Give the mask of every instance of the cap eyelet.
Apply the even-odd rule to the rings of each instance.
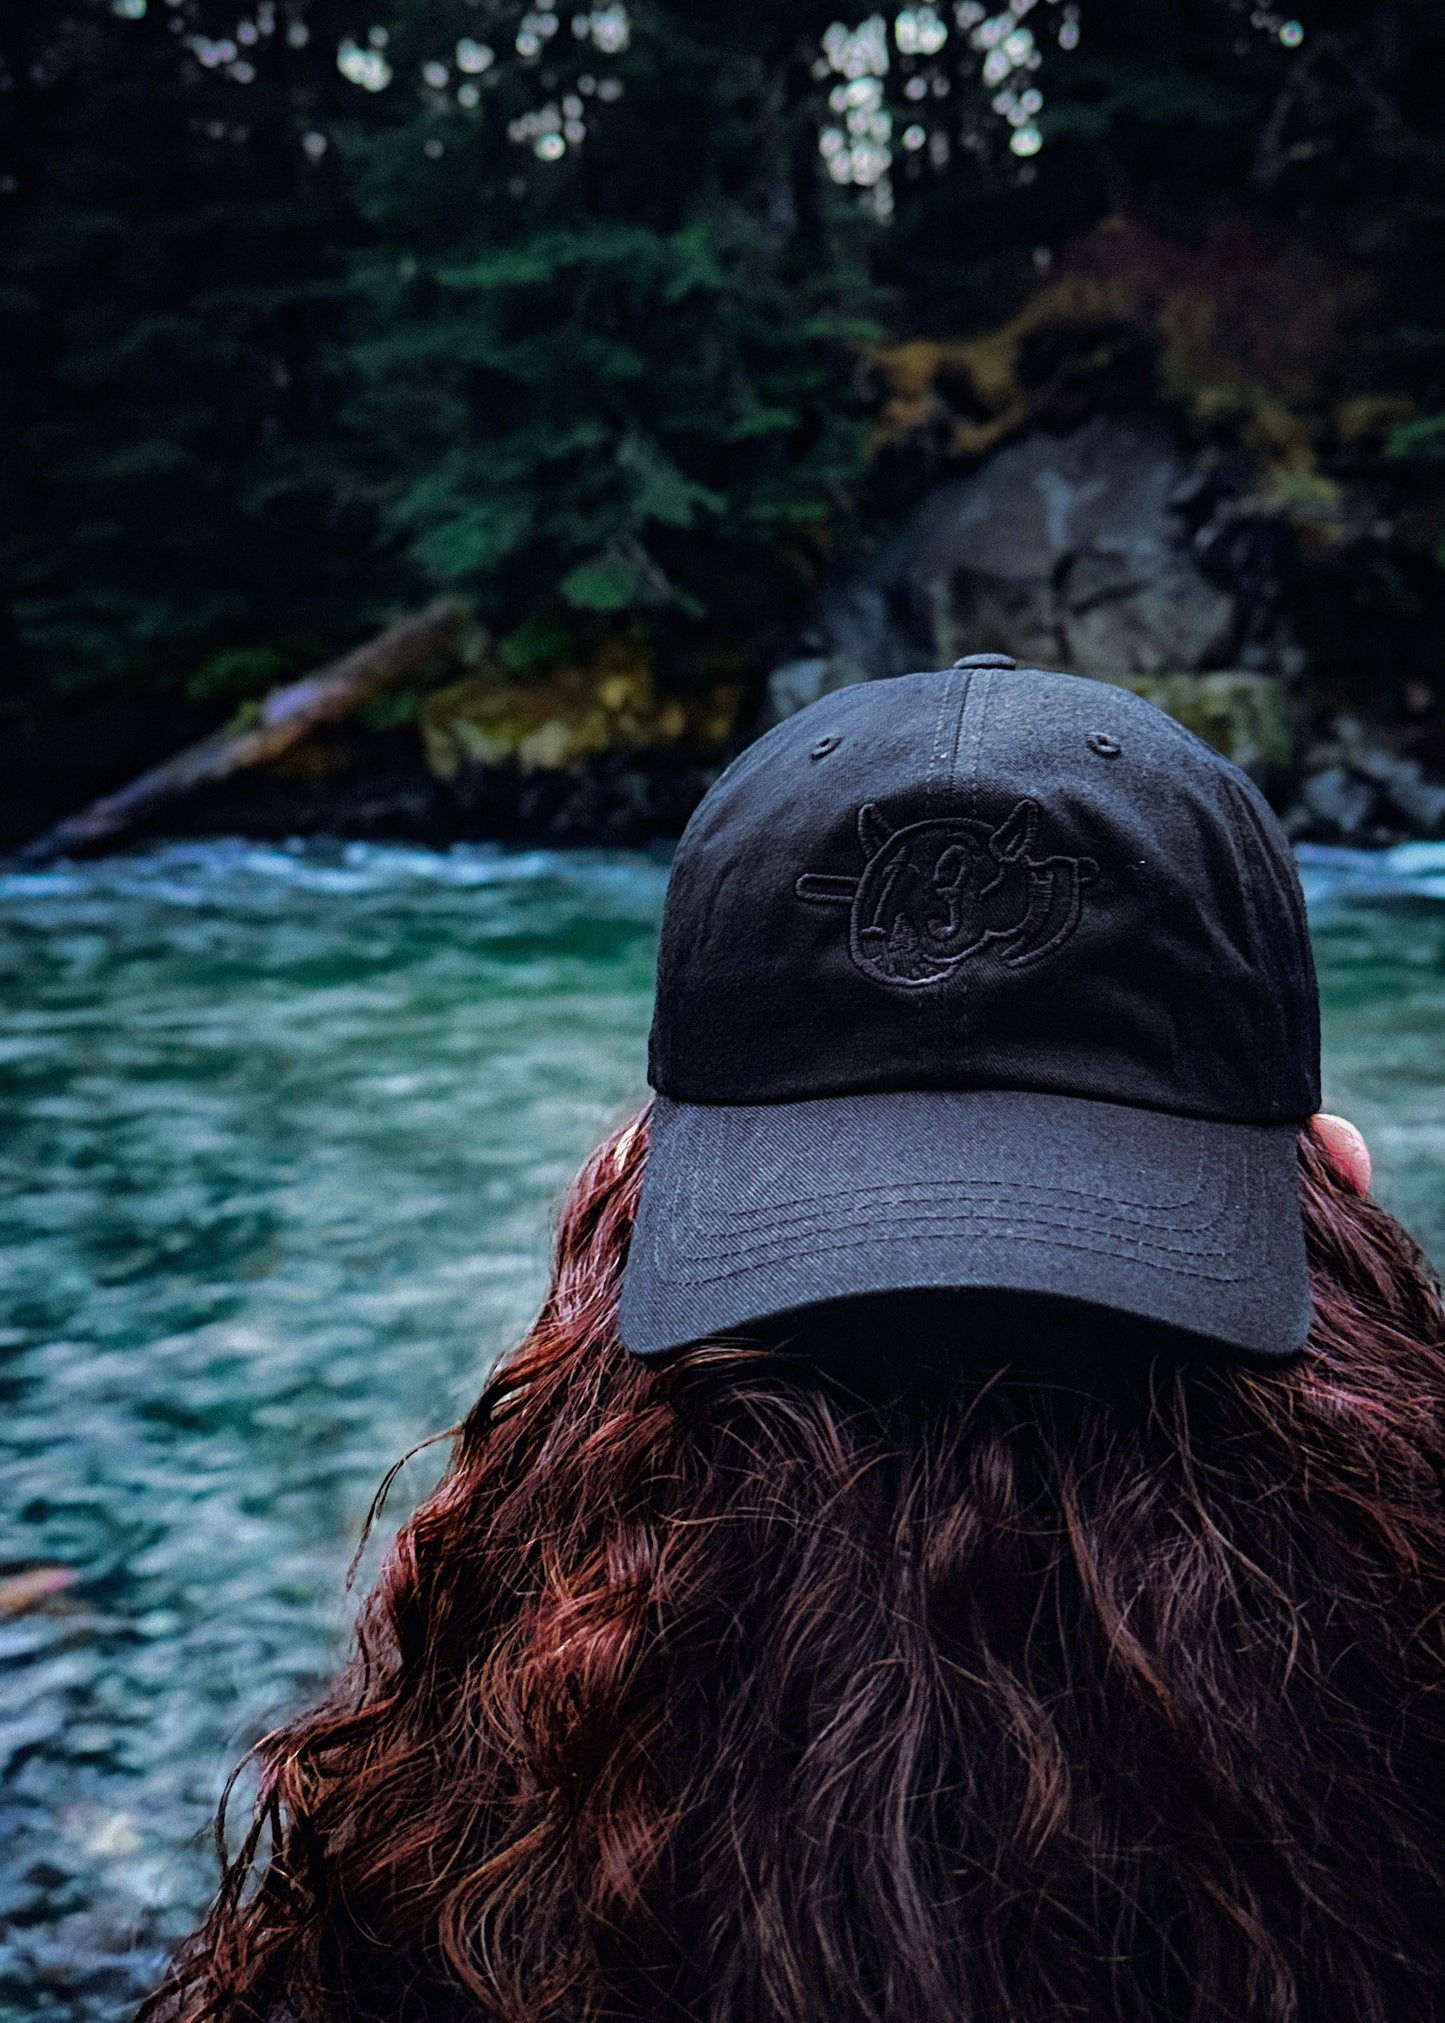
[[[1112,759],[1121,755],[1122,747],[1118,740],[1104,732],[1096,731],[1089,734],[1086,739],[1087,748],[1099,756]]]
[[[834,734],[829,734],[822,737],[810,748],[809,755],[810,759],[815,761],[824,758],[839,746],[841,742],[841,736]]]

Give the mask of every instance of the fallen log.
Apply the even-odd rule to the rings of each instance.
[[[275,760],[320,726],[340,721],[400,682],[425,676],[440,664],[463,659],[475,634],[474,622],[462,606],[447,599],[402,620],[343,657],[294,682],[271,691],[255,710],[60,822],[23,848],[14,861],[21,868],[37,868],[64,856],[91,852],[108,845],[198,787],[220,782],[243,770]]]

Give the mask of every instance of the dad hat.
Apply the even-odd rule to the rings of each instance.
[[[619,1311],[623,1343],[644,1358],[841,1297],[933,1289],[1041,1293],[1157,1322],[1262,1357],[1286,1357],[1303,1346],[1311,1315],[1297,1176],[1297,1129],[1319,1106],[1318,998],[1299,882],[1284,832],[1250,779],[1179,724],[1128,690],[979,655],[948,669],[851,686],[810,705],[750,746],[707,793],[679,842],[664,909],[649,1078],[656,1094],[643,1185]]]

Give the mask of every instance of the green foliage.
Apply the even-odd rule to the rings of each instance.
[[[249,698],[268,691],[292,674],[293,668],[284,654],[272,647],[242,647],[213,653],[200,664],[185,684],[187,697],[192,701],[206,702],[219,698]]]
[[[502,640],[499,651],[501,661],[509,671],[522,675],[559,667],[579,656],[574,629],[552,612],[536,612],[526,618]]]
[[[429,585],[462,591],[503,628],[556,604],[597,617],[645,616],[664,629],[706,620],[735,632],[766,617],[776,548],[799,529],[839,517],[864,466],[866,418],[847,390],[851,346],[871,329],[858,223],[819,222],[808,234],[778,231],[776,181],[789,162],[757,160],[756,113],[772,86],[766,65],[736,37],[703,42],[677,16],[655,15],[629,56],[629,89],[578,166],[530,166],[501,130],[512,108],[503,79],[472,118],[424,100],[394,127],[356,129],[347,139],[348,162],[380,241],[353,262],[356,309],[347,355],[354,382],[346,418],[382,469],[378,521],[394,555]],[[722,579],[754,582],[752,609],[740,609]],[[662,185],[652,170],[657,148],[677,134]],[[419,59],[428,42],[401,37],[402,61]],[[446,41],[434,10],[424,20],[433,47]],[[802,157],[814,184],[820,171],[811,145]],[[459,187],[481,200],[459,206]]]
[[[1252,93],[1170,63],[1085,56],[1070,67],[1066,94],[1040,116],[1044,134],[1054,141],[1066,135],[1109,140],[1116,121],[1124,120],[1176,130],[1189,124],[1221,130],[1248,123],[1257,106]]]
[[[777,638],[862,495],[870,425],[858,355],[876,333],[958,335],[998,326],[1070,240],[1110,211],[1145,215],[1186,244],[1226,214],[1351,255],[1390,278],[1392,325],[1362,335],[1358,384],[1319,395],[1399,394],[1416,417],[1333,449],[1328,475],[1397,507],[1411,595],[1428,614],[1445,516],[1445,133],[1429,80],[1445,57],[1437,14],[1422,0],[1310,1],[1298,49],[1229,0],[1175,0],[1161,8],[1083,0],[1080,48],[1058,46],[1065,5],[1026,10],[1043,62],[1014,76],[1042,87],[1042,152],[1020,162],[977,51],[960,29],[937,63],[890,45],[894,212],[826,174],[819,133],[850,116],[819,50],[836,5],[636,1],[625,48],[565,13],[543,48],[518,0],[242,0],[166,0],[119,16],[108,0],[16,0],[0,17],[0,397],[15,427],[0,478],[0,595],[12,704],[131,684],[224,712],[439,588],[473,601],[517,672],[544,672],[586,656],[609,630],[645,632],[664,669],[694,650]],[[928,146],[900,140],[913,118],[926,121]]]
[[[345,202],[294,145],[299,52],[275,45],[257,56],[240,123],[237,84],[193,62],[176,31],[202,28],[211,0],[180,0],[180,9],[124,20],[101,0],[30,0],[0,26],[4,176],[0,180],[0,398],[12,426],[0,488],[0,581],[12,643],[12,682],[64,694],[126,682],[224,700],[261,673],[243,666],[308,612],[320,618],[336,588],[335,507],[317,473],[333,425],[320,350],[334,315],[348,229]]]
[[[1392,431],[1388,444],[1388,454],[1395,459],[1428,464],[1445,463],[1445,414],[1434,414],[1401,425]]]

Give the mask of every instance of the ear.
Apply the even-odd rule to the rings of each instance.
[[[1007,862],[1026,856],[1032,851],[1036,837],[1040,810],[1032,799],[1024,798],[989,838],[989,848],[996,861]]]
[[[871,859],[889,840],[893,832],[875,804],[869,803],[860,808],[857,825],[860,843],[866,857]]]
[[[1310,1119],[1311,1131],[1336,1175],[1358,1196],[1368,1194],[1372,1175],[1371,1157],[1363,1134],[1348,1119],[1320,1112]]]

